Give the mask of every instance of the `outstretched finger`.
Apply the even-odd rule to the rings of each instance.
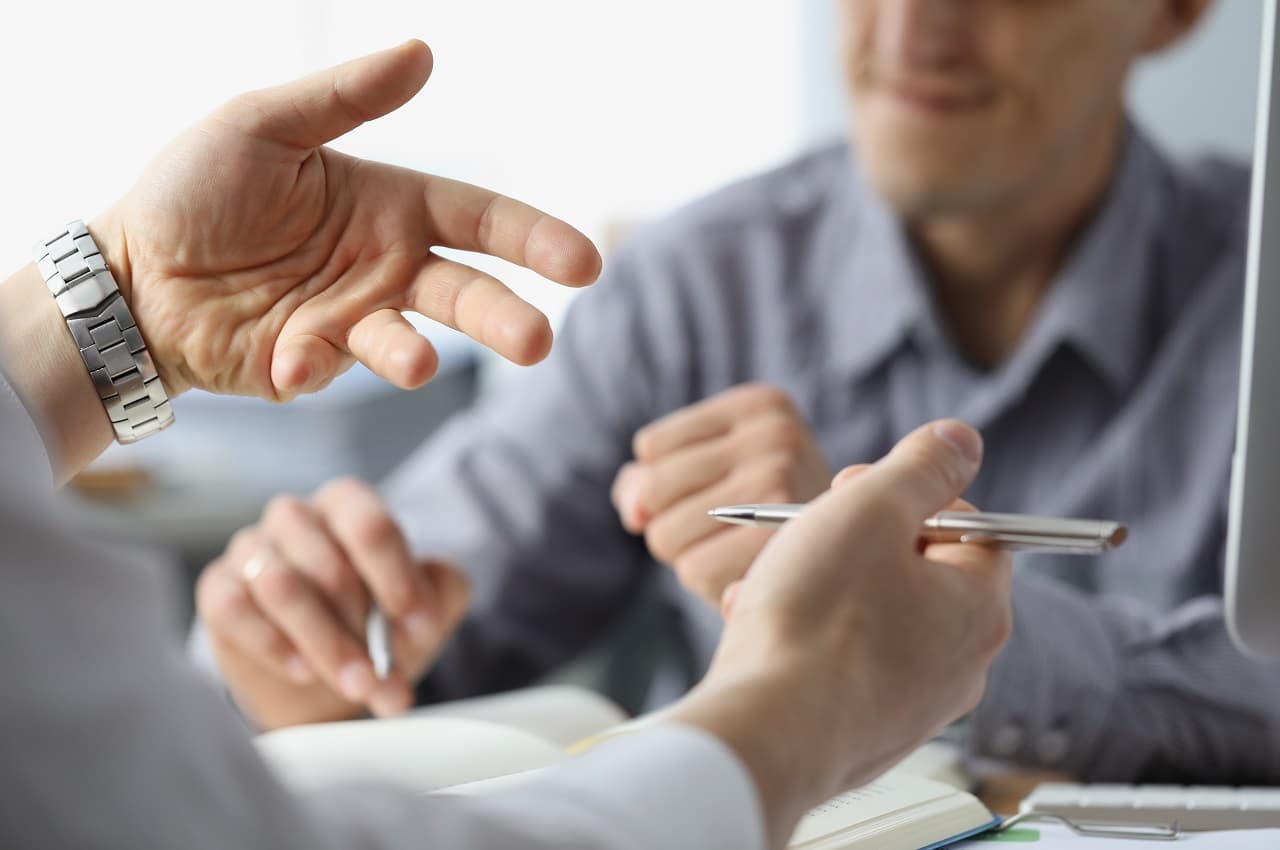
[[[425,264],[412,285],[408,307],[427,317],[459,330],[504,357],[520,365],[527,365],[540,361],[550,350],[552,339],[551,325],[542,313],[519,297],[495,277],[466,265],[432,255]]]
[[[587,237],[567,223],[524,203],[477,186],[432,175],[423,175],[423,194],[434,243],[447,247],[488,254],[530,269],[549,279],[568,286],[579,287],[592,283],[600,273],[602,262],[599,252]]]

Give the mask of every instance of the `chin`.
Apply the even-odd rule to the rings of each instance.
[[[897,159],[892,162],[877,161],[873,158],[860,157],[862,170],[869,183],[894,211],[908,219],[967,211],[980,204],[983,198],[989,194],[971,172],[951,167],[941,167],[937,164]]]

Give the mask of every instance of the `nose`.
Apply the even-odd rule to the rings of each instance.
[[[881,18],[879,22],[881,45],[885,57],[901,67],[923,70],[945,70],[964,61],[968,42],[967,34],[971,25],[977,3],[972,0],[890,0],[881,4]]]

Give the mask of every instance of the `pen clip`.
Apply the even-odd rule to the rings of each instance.
[[[992,832],[1001,833],[1021,823],[1036,821],[1048,821],[1062,824],[1075,834],[1084,837],[1133,839],[1159,841],[1169,841],[1178,840],[1182,835],[1182,831],[1176,822],[1172,824],[1148,823],[1139,823],[1127,825],[1090,824],[1078,823],[1064,816],[1047,812],[1023,812],[1006,818]]]
[[[969,531],[960,535],[959,540],[964,543],[998,542],[1009,548],[1024,552],[1037,551],[1079,554],[1092,554],[1102,551],[1105,547],[1101,541],[1097,542],[1085,541],[1077,537],[1068,537],[1054,538],[1037,535],[1023,535],[1005,532]]]

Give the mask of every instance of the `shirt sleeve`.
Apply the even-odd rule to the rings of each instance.
[[[30,415],[21,399],[8,381],[4,371],[0,367],[0,406],[5,410],[4,429],[0,432],[0,436],[7,445],[5,463],[15,465],[6,470],[6,474],[32,481],[38,481],[41,469],[49,487],[53,484],[52,463],[36,423]]]
[[[234,711],[184,658],[167,613],[172,591],[161,568],[97,546],[90,547],[63,529],[68,505],[52,494],[47,465],[42,467],[39,434],[18,399],[0,376],[0,573],[0,680],[5,684],[0,710],[0,846],[64,848],[181,847],[196,850],[236,847],[308,848],[619,848],[762,848],[761,812],[750,780],[741,764],[719,741],[683,726],[653,729],[539,773],[515,786],[466,797],[446,794],[425,798],[387,789],[333,789],[305,796],[290,794],[261,762]]]
[[[1280,781],[1280,668],[1247,658],[1232,644],[1227,628],[1220,596],[1199,597],[1165,614],[1129,598],[1094,597],[1056,583],[1021,574],[1014,582],[1014,636],[992,667],[985,697],[972,719],[972,742],[978,753],[1061,770],[1086,781],[1150,781],[1272,785]]]
[[[575,300],[548,361],[512,376],[508,385],[453,421],[399,468],[383,489],[416,554],[447,558],[471,576],[473,594],[470,614],[417,692],[420,703],[451,699],[522,686],[586,649],[618,621],[623,610],[655,574],[643,540],[624,531],[609,498],[614,476],[627,460],[634,432],[666,411],[683,405],[692,355],[683,348],[687,337],[669,278],[624,255],[612,260],[606,277]]]

